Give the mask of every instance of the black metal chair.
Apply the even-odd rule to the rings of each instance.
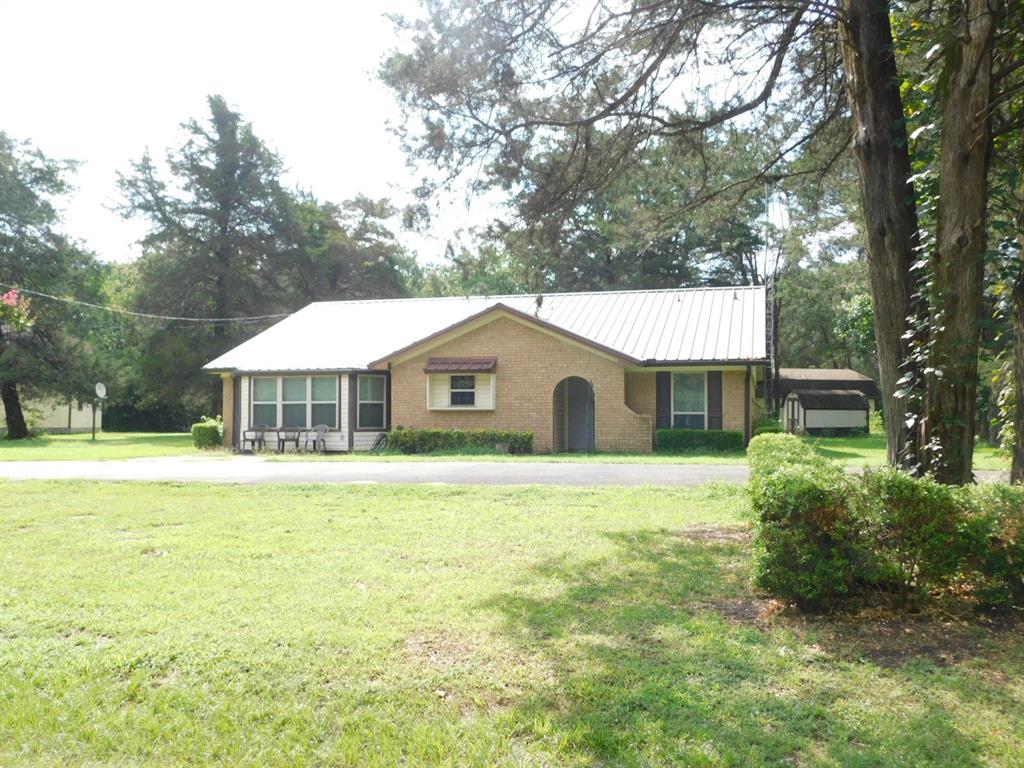
[[[326,436],[329,430],[328,426],[324,424],[319,424],[314,426],[311,430],[305,433],[304,450],[308,449],[310,443],[312,441],[313,451],[318,452],[318,446],[321,453],[326,453]]]
[[[299,449],[299,442],[301,435],[301,429],[297,426],[291,425],[287,425],[277,429],[277,453],[283,453],[287,444],[291,443],[294,444],[297,453]]]
[[[246,451],[246,444],[251,443],[253,452],[266,448],[266,433],[270,428],[266,425],[255,425],[242,431],[242,451]]]

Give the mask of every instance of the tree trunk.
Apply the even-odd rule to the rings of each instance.
[[[865,220],[869,272],[875,320],[878,363],[890,464],[916,469],[919,461],[918,431],[907,426],[908,415],[917,416],[914,400],[897,397],[898,382],[907,371],[909,345],[905,337],[913,309],[914,280],[911,268],[920,239],[903,110],[889,18],[889,3],[882,0],[841,0],[845,18],[840,25],[842,51],[852,117],[854,154],[858,169],[861,202]]]
[[[7,427],[7,439],[24,439],[30,436],[25,420],[16,384],[12,382],[5,382],[0,387],[0,393],[5,411],[5,419]]]
[[[937,227],[937,247],[931,258],[931,331],[927,385],[926,421],[929,440],[925,464],[940,482],[958,485],[972,482],[979,351],[988,192],[988,169],[991,149],[990,106],[992,91],[992,57],[998,17],[991,0],[971,0],[955,6],[940,82],[941,118]]]
[[[1015,281],[1012,299],[1013,305],[1014,358],[1013,368],[1014,404],[1014,439],[1011,472],[1011,483],[1024,485],[1024,260],[1022,262],[1020,270]]]

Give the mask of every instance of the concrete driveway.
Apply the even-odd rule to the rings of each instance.
[[[740,464],[725,465],[565,463],[526,462],[467,462],[267,461],[259,457],[237,456],[227,458],[177,457],[100,461],[50,461],[0,462],[0,478],[16,480],[40,479],[49,480],[83,479],[88,480],[241,483],[337,483],[341,484],[410,483],[509,485],[535,484],[571,486],[695,486],[710,482],[741,484],[747,482],[748,466]]]

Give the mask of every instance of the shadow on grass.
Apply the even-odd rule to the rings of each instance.
[[[550,682],[518,702],[514,716],[523,726],[524,738],[552,743],[561,755],[600,765],[766,765],[789,761],[860,766],[891,764],[981,766],[981,746],[961,731],[964,722],[947,709],[950,698],[977,696],[974,685],[961,686],[961,673],[948,669],[937,675],[928,661],[895,671],[853,658],[841,637],[823,650],[814,631],[804,634],[775,626],[761,630],[748,619],[758,611],[736,610],[737,605],[763,604],[747,592],[749,548],[745,543],[693,538],[685,533],[661,530],[612,537],[619,548],[613,557],[584,563],[563,560],[545,563],[534,571],[537,584],[499,598],[488,605],[504,615],[506,632],[517,646],[540,654],[552,674]]]

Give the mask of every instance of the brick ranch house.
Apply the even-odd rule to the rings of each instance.
[[[584,451],[651,452],[656,427],[741,431],[749,440],[758,387],[765,379],[769,347],[766,331],[766,291],[761,286],[504,296],[321,302],[311,304],[206,365],[204,370],[222,377],[226,446],[240,447],[240,434],[252,425],[308,427],[326,423],[328,451],[368,450],[382,433],[395,428],[494,429],[532,430],[535,452]]]

